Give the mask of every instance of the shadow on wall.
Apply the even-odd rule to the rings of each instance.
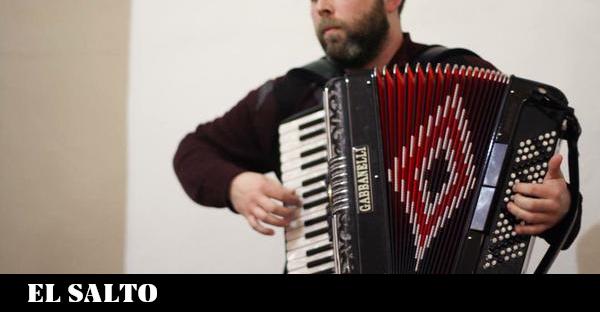
[[[600,264],[597,260],[600,253],[600,223],[597,223],[584,233],[579,234],[576,255],[578,267],[578,273],[593,274],[600,274]]]

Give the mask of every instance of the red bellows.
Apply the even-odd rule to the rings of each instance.
[[[413,272],[434,273],[447,271],[455,256],[460,238],[464,231],[464,224],[468,214],[468,207],[474,202],[473,189],[477,181],[481,180],[481,167],[486,155],[493,124],[497,117],[501,103],[501,98],[509,78],[498,72],[469,67],[418,65],[413,69],[407,65],[403,70],[397,67],[375,71],[379,104],[382,138],[389,191],[388,201],[392,207],[391,212],[394,259],[394,265],[399,272]],[[426,272],[421,269],[427,261]]]

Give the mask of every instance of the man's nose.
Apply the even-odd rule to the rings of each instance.
[[[316,0],[315,7],[317,12],[319,16],[323,17],[327,17],[333,15],[334,9],[333,5],[332,0]]]

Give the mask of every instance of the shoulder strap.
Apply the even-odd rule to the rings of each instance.
[[[312,75],[316,76],[313,78],[321,78],[319,79],[327,81],[337,76],[343,75],[343,70],[340,68],[332,61],[326,57],[323,57],[298,69],[296,69],[297,73],[296,74]]]
[[[477,54],[470,50],[462,48],[448,48],[444,46],[440,45],[432,45],[425,49],[414,59],[412,63],[415,64],[419,63],[422,64],[433,63],[431,64],[441,63],[457,57],[472,56],[479,57]]]
[[[295,107],[299,107],[301,101],[307,97],[309,92],[313,93],[316,88],[322,88],[328,80],[337,76],[343,75],[343,70],[325,56],[304,66],[290,70],[281,81],[281,83],[275,85],[273,91],[281,116],[284,118],[290,115],[293,111]]]

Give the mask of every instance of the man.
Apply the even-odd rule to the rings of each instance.
[[[211,122],[200,125],[195,132],[188,134],[181,142],[174,159],[175,172],[188,195],[196,202],[206,206],[227,207],[244,217],[253,229],[265,235],[274,235],[271,226],[285,227],[293,217],[295,211],[284,206],[297,206],[302,203],[292,190],[286,189],[277,181],[265,177],[263,173],[279,170],[277,128],[282,120],[295,113],[320,104],[320,93],[324,81],[299,82],[289,73],[282,77],[269,81],[250,93],[223,116]],[[404,4],[404,0],[311,0],[311,14],[316,33],[328,59],[345,72],[394,64],[402,65],[414,62],[429,46],[412,42],[408,34],[402,32],[399,15]],[[515,216],[525,221],[525,225],[518,226],[516,230],[519,234],[540,235],[551,243],[555,243],[564,232],[567,224],[574,218],[577,207],[571,207],[571,196],[560,169],[562,157],[558,155],[550,159],[548,172],[543,184],[521,183],[515,186],[516,196],[508,208]],[[452,55],[443,61],[487,68],[494,68],[491,64],[473,54]],[[578,232],[578,219],[577,228],[569,238],[564,248],[569,246]]]

